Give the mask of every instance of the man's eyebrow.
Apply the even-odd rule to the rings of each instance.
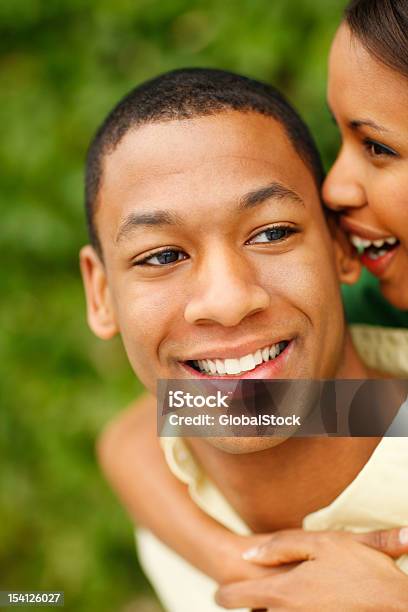
[[[121,223],[115,239],[116,244],[137,227],[144,227],[178,225],[182,225],[182,218],[176,213],[163,210],[154,210],[147,212],[132,212],[127,215]],[[304,206],[302,198],[293,190],[277,182],[273,182],[266,186],[264,186],[249,192],[240,198],[239,205],[239,210],[245,210],[256,206],[264,202],[269,199],[290,199]]]
[[[179,225],[181,222],[181,217],[175,213],[163,210],[154,210],[147,212],[132,212],[126,216],[120,225],[115,241],[117,243],[134,229],[137,227],[147,227],[169,225]]]
[[[275,199],[280,200],[285,199],[289,199],[304,206],[304,201],[295,191],[277,182],[273,182],[268,185],[254,190],[244,195],[240,199],[239,209],[242,211],[256,206],[264,202],[269,199]]]
[[[349,127],[353,130],[357,130],[362,127],[369,127],[376,130],[376,131],[383,132],[390,132],[384,127],[379,125],[373,121],[369,119],[354,119],[356,120],[351,120],[349,123]]]

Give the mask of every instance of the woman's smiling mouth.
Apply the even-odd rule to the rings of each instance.
[[[346,217],[341,217],[341,224],[347,233],[351,243],[359,253],[361,263],[375,276],[381,277],[385,272],[397,253],[400,246],[400,241],[396,236],[388,235],[378,230],[365,227]]]
[[[389,237],[372,241],[353,234],[350,237],[350,241],[359,253],[362,264],[374,275],[378,277],[382,276],[388,267],[398,250],[400,243],[396,237]]]

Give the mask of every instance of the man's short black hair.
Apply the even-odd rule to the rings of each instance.
[[[124,97],[110,113],[99,128],[89,148],[87,157],[85,194],[87,223],[91,242],[101,256],[102,252],[94,219],[103,171],[103,159],[105,155],[112,152],[129,130],[144,124],[164,121],[188,119],[233,110],[245,112],[254,112],[271,117],[281,123],[296,152],[311,171],[319,190],[324,177],[324,173],[318,150],[306,125],[294,109],[278,91],[270,85],[236,74],[221,70],[211,69],[190,68],[171,71],[139,85]]]

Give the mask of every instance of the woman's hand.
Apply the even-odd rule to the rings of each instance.
[[[217,593],[216,599],[218,604],[228,609],[247,607],[262,609],[287,611],[294,610],[327,612],[376,610],[401,611],[408,609],[408,576],[399,570],[392,559],[408,552],[407,529],[395,529],[387,531],[379,531],[366,534],[354,534],[343,532],[305,532],[301,530],[289,530],[278,532],[270,536],[253,536],[258,540],[256,546],[242,555],[259,569],[268,568],[269,574],[221,586]]]

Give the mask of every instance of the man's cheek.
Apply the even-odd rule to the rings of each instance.
[[[126,350],[133,368],[148,370],[155,372],[166,364],[161,363],[161,351],[163,344],[172,333],[175,327],[180,308],[175,301],[167,295],[153,291],[142,296],[129,295],[126,299],[122,300],[119,310],[119,318],[120,330]]]
[[[331,300],[340,295],[340,290],[337,276],[334,252],[334,246],[330,238],[326,239],[323,233],[320,235],[313,236],[305,245],[304,253],[298,275],[300,284],[304,287],[304,295],[309,297],[312,303],[317,303],[328,308]]]
[[[321,259],[314,252],[301,254],[298,252],[284,255],[280,260],[272,261],[270,266],[264,266],[262,276],[262,283],[272,296],[278,296],[283,299],[289,304],[295,305],[297,309],[310,314],[310,309],[324,310],[325,293],[332,296],[337,284],[332,267],[328,264],[327,257]]]

